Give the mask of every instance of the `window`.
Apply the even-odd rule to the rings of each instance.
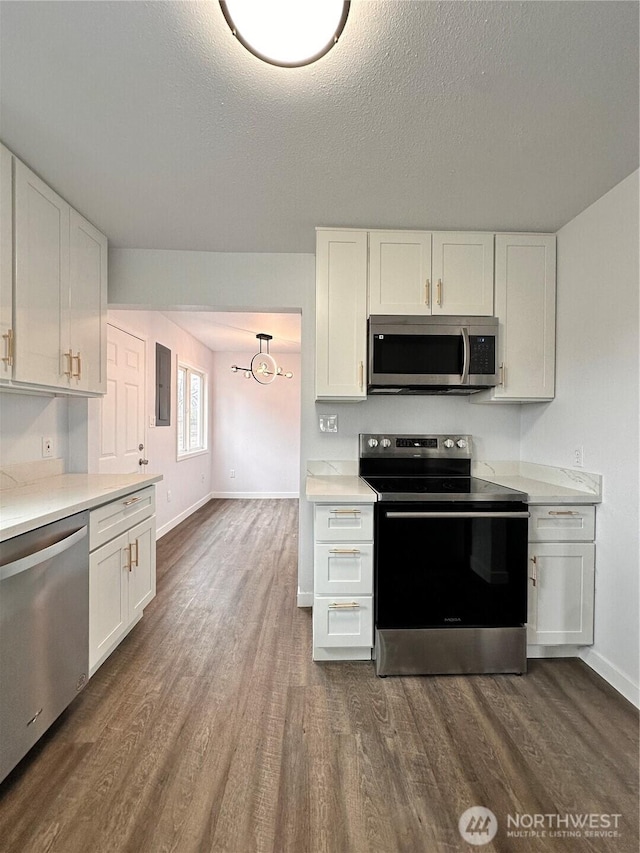
[[[179,458],[189,455],[203,452],[207,450],[207,375],[202,371],[182,363],[178,363],[177,376],[177,450]]]

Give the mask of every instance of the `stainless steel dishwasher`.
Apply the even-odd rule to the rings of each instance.
[[[0,543],[0,782],[10,772],[85,685],[88,672],[89,555],[88,512],[82,512]]]

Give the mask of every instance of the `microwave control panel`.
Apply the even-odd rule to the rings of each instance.
[[[469,335],[470,349],[470,360],[469,373],[474,374],[486,374],[493,375],[496,371],[495,336],[491,335],[483,336]]]

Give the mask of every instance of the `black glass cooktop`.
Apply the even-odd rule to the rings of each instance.
[[[477,478],[460,476],[445,477],[435,476],[400,477],[386,476],[368,476],[362,478],[380,495],[382,500],[403,501],[465,500],[470,501],[502,501],[506,500],[525,501],[527,497],[524,493]]]

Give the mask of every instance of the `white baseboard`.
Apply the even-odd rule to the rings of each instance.
[[[532,659],[559,658],[576,658],[580,657],[580,651],[581,647],[574,645],[548,646],[533,645],[527,645],[527,658]]]
[[[275,492],[271,493],[259,492],[212,492],[210,498],[231,499],[299,499],[299,492]]]
[[[175,527],[199,509],[210,501],[213,495],[209,493],[175,517],[157,529],[156,534],[156,541]]]
[[[308,593],[302,592],[298,589],[297,598],[297,606],[302,608],[307,607],[313,607],[313,593]]]
[[[640,707],[640,687],[631,680],[628,676],[623,673],[612,663],[592,648],[582,650],[579,656],[582,660],[603,678],[629,701],[637,707]]]

